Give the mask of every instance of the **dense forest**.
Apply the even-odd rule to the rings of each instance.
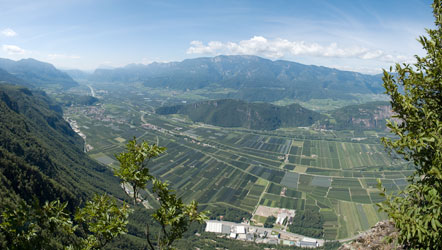
[[[109,193],[121,199],[126,199],[123,191],[119,188],[118,181],[107,168],[90,159],[83,151],[84,142],[70,127],[68,123],[63,120],[60,106],[56,104],[43,92],[30,90],[22,87],[0,84],[0,145],[0,210],[7,208],[13,208],[23,201],[30,204],[37,200],[41,202],[59,200],[69,203],[67,209],[72,212],[94,193]]]
[[[209,218],[213,220],[222,220],[235,222],[240,223],[244,221],[244,219],[248,220],[250,219],[252,215],[248,212],[239,209],[227,207],[210,207],[209,210],[210,211]]]
[[[68,93],[70,94],[59,94],[55,99],[56,102],[63,106],[80,105],[92,105],[98,102],[98,98],[92,96],[86,95],[82,95],[74,94]]]
[[[373,130],[386,130],[386,119],[392,118],[393,112],[392,114],[390,103],[386,102],[379,101],[377,102],[371,102],[362,104],[352,105],[347,106],[334,110],[330,112],[331,119],[323,122],[327,128],[337,130],[341,130],[345,129],[352,130],[362,130],[366,129]]]
[[[203,101],[194,103],[160,107],[156,109],[156,113],[164,115],[175,114],[180,114],[188,116],[193,122],[200,122],[223,127],[241,127],[260,130],[273,130],[284,127],[295,127],[315,125],[322,128],[338,130],[386,130],[386,120],[392,116],[391,109],[388,102],[384,102],[380,101],[346,106],[329,112],[328,114],[323,114],[304,108],[298,104],[293,104],[285,106],[279,106],[266,103],[248,103],[243,101],[230,99],[222,99],[220,100]]]
[[[323,226],[324,220],[319,212],[311,209],[307,209],[302,211],[297,211],[292,223],[289,227],[290,232],[296,233],[312,237],[318,238],[322,237],[323,233]]]
[[[278,106],[266,103],[248,103],[238,100],[224,99],[222,100],[206,101],[190,104],[167,107],[161,107],[156,110],[156,113],[165,115],[170,114],[181,114],[189,116],[190,119],[196,122],[202,122],[223,127],[241,127],[260,130],[273,130],[282,127],[310,126],[317,121],[324,118],[324,116],[316,112],[304,108],[297,104],[285,106]]]

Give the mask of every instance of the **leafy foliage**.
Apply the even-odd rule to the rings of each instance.
[[[148,181],[152,181],[152,191],[156,196],[160,206],[151,216],[160,224],[161,228],[156,238],[156,244],[152,241],[150,228],[149,224],[146,224],[146,237],[149,249],[173,249],[172,245],[174,241],[180,238],[192,222],[203,222],[206,218],[205,214],[197,211],[197,202],[193,201],[189,204],[184,204],[180,198],[178,198],[174,192],[168,188],[168,184],[150,175],[147,167],[150,160],[158,156],[165,151],[165,147],[160,147],[155,144],[150,145],[145,141],[138,144],[135,137],[126,144],[128,152],[124,152],[115,156],[120,163],[120,169],[115,170],[115,174],[121,178],[123,183],[127,183],[132,186],[134,193],[134,206],[138,197],[139,190],[146,188]]]
[[[160,223],[162,229],[158,237],[158,245],[160,249],[170,249],[173,242],[177,239],[181,238],[184,233],[192,222],[196,222],[203,223],[206,218],[205,214],[197,212],[197,202],[193,201],[189,204],[184,204],[180,198],[177,198],[173,191],[168,189],[168,184],[154,178],[153,183],[153,191],[157,194],[160,207],[154,212],[153,217],[155,219]]]
[[[125,204],[119,209],[115,201],[107,195],[96,195],[92,201],[88,201],[86,206],[78,210],[75,216],[76,221],[82,223],[90,234],[78,241],[74,233],[79,227],[72,222],[71,215],[66,211],[67,203],[63,203],[58,200],[45,203],[42,207],[36,199],[31,207],[24,202],[21,202],[17,208],[8,208],[2,213],[0,226],[0,230],[4,238],[5,244],[4,249],[80,249],[84,250],[93,249],[101,249],[114,238],[127,231],[126,227],[129,210]]]
[[[165,151],[165,147],[160,147],[154,144],[149,146],[148,142],[144,141],[140,144],[137,144],[136,138],[128,142],[127,147],[128,152],[124,152],[119,154],[115,156],[120,163],[120,167],[115,171],[115,175],[121,178],[123,183],[127,183],[131,185],[133,189],[133,199],[134,205],[138,198],[139,193],[140,189],[146,188],[147,182],[154,178],[149,174],[149,170],[147,167],[148,162],[153,158],[158,156]]]
[[[409,179],[410,183],[399,196],[389,195],[384,194],[388,199],[380,205],[380,209],[387,212],[399,230],[399,242],[409,247],[417,249],[442,249],[442,243],[442,110],[442,4],[440,0],[435,0],[432,6],[435,19],[436,29],[427,29],[428,37],[421,36],[419,40],[423,47],[427,51],[427,55],[423,57],[416,56],[417,62],[414,66],[396,64],[397,77],[384,71],[384,84],[386,91],[391,97],[391,104],[396,118],[400,119],[400,123],[389,121],[387,125],[398,138],[383,138],[382,140],[386,146],[401,155],[407,160],[412,162],[416,167],[415,175]]]
[[[277,219],[277,218],[273,216],[268,216],[270,217],[267,217],[265,222],[264,225],[265,228],[272,228]]]
[[[54,241],[54,236],[59,235],[63,232],[72,234],[75,229],[69,215],[65,210],[67,203],[62,203],[59,201],[46,202],[42,207],[37,200],[35,200],[32,206],[27,205],[25,202],[21,201],[17,208],[6,208],[1,217],[0,230],[4,238],[5,243],[4,247],[7,249],[52,249],[61,247],[57,241]]]
[[[93,200],[87,202],[86,206],[77,211],[75,216],[75,220],[85,225],[87,230],[92,233],[85,239],[83,239],[83,249],[99,249],[103,247],[113,239],[118,236],[127,232],[126,226],[127,224],[130,211],[127,205],[123,204],[121,208],[118,208],[116,201],[107,195],[95,195]]]

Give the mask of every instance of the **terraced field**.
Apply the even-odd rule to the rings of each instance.
[[[309,208],[319,211],[325,218],[324,230],[326,239],[346,238],[367,229],[386,216],[378,213],[375,203],[382,200],[376,187],[376,179],[380,177],[389,192],[399,190],[406,184],[406,177],[413,173],[409,165],[388,155],[379,143],[379,138],[382,134],[371,131],[364,132],[344,131],[325,131],[302,128],[286,129],[274,131],[258,131],[236,128],[222,128],[201,124],[193,124],[184,117],[174,116],[163,116],[141,111],[147,109],[134,98],[132,104],[122,103],[127,112],[113,112],[104,106],[104,116],[109,115],[115,120],[101,118],[75,110],[68,110],[67,114],[77,120],[81,130],[87,137],[87,143],[95,148],[88,153],[101,162],[117,168],[113,154],[124,150],[124,141],[135,136],[142,139],[159,143],[167,148],[167,153],[153,161],[150,168],[153,174],[169,181],[186,202],[195,199],[202,205],[235,207],[252,213],[260,205],[301,210]],[[114,110],[119,108],[112,105]],[[117,122],[120,118],[124,122]]]

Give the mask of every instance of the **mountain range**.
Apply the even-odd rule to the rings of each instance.
[[[37,87],[67,89],[79,85],[74,79],[96,82],[117,83],[140,83],[146,87],[175,89],[179,90],[214,89],[224,88],[231,91],[219,92],[208,91],[202,95],[210,99],[239,99],[252,102],[258,101],[271,102],[287,98],[292,99],[304,100],[329,98],[334,99],[357,99],[354,94],[378,94],[384,92],[380,75],[369,75],[319,66],[305,65],[299,63],[281,60],[273,61],[255,56],[217,56],[189,59],[180,62],[141,64],[130,64],[122,68],[110,69],[97,69],[92,74],[78,70],[69,70],[63,71],[56,69],[53,65],[33,59],[24,59],[17,61],[0,58],[0,80],[14,84],[30,87]]]
[[[14,61],[9,59],[0,58],[0,81],[16,84],[29,87],[44,88],[53,88],[66,89],[77,86],[79,84],[71,78],[68,74],[57,69],[51,64],[32,59],[23,59],[18,61]]]
[[[131,64],[121,68],[111,69],[98,69],[89,76],[90,80],[100,82],[131,83],[141,83],[148,87],[157,87],[184,90],[192,90],[206,88],[226,88],[235,90],[228,94],[207,94],[208,98],[215,99],[230,98],[251,101],[274,101],[286,98],[292,98],[304,100],[315,98],[334,98],[349,99],[356,98],[351,94],[378,94],[384,92],[380,75],[369,75],[319,66],[305,65],[299,63],[281,60],[274,61],[255,56],[248,56],[237,55],[233,56],[222,56],[188,59],[181,62],[159,63],[153,63],[148,65],[138,64]]]

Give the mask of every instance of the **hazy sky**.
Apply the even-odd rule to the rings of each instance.
[[[332,0],[328,1],[316,0],[279,0],[247,1],[236,0],[178,1],[142,1],[130,0],[122,1],[106,0],[98,1],[66,0],[42,1],[0,0],[0,57],[13,59],[32,58],[53,63],[56,67],[92,70],[98,67],[121,66],[131,63],[149,63],[153,61],[178,61],[188,58],[226,54],[252,54],[275,60],[280,59],[369,73],[376,73],[395,62],[411,62],[414,54],[423,54],[420,44],[415,40],[426,31],[423,29],[433,27],[433,18],[429,0]]]

